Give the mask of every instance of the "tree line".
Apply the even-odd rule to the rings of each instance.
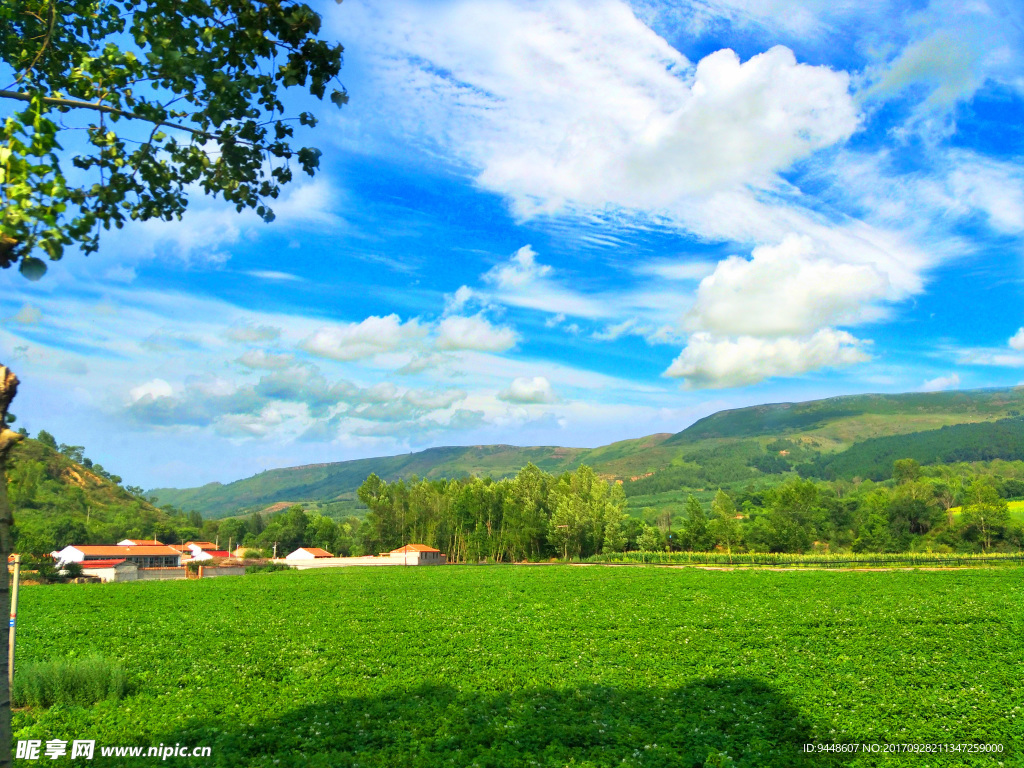
[[[969,552],[1019,549],[1022,545],[1021,525],[1012,519],[1006,498],[1024,497],[1024,462],[924,466],[909,458],[895,461],[884,482],[825,481],[777,474],[773,485],[720,488],[706,506],[690,494],[682,504],[630,510],[624,485],[598,476],[588,465],[555,476],[529,464],[512,478],[407,479],[388,482],[372,473],[357,490],[366,515],[337,518],[295,506],[272,515],[257,513],[221,520],[204,520],[198,512],[156,507],[143,498],[141,488],[115,486],[122,480],[85,457],[83,447],[60,444],[50,434],[44,432],[19,446],[9,473],[8,494],[16,514],[15,539],[19,552],[50,552],[71,544],[108,544],[124,538],[155,538],[168,543],[208,539],[223,548],[247,547],[257,555],[286,554],[301,546],[316,546],[341,556],[373,555],[410,543],[422,543],[443,551],[451,562],[511,562],[557,558],[585,558],[596,554],[635,550],[650,551],[804,552],[813,551],[897,552],[919,550]],[[98,473],[116,485],[98,489],[67,482],[68,470]],[[683,482],[668,491],[686,492]]]

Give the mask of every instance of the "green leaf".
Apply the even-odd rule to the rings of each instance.
[[[336,106],[340,107],[348,103],[349,99],[347,92],[334,89],[331,94],[330,99]]]
[[[33,257],[28,257],[22,260],[19,270],[24,277],[31,281],[37,281],[43,277],[47,270],[47,265],[40,259]]]

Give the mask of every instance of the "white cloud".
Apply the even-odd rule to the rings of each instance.
[[[566,315],[561,312],[550,317],[545,320],[545,327],[550,328],[556,327],[565,321]]]
[[[615,312],[602,297],[592,297],[564,287],[553,279],[553,267],[536,262],[536,254],[528,244],[516,251],[507,263],[497,265],[482,276],[484,281],[495,286],[494,299],[503,304],[561,315],[595,318],[612,316]]]
[[[913,86],[925,85],[931,90],[924,103],[929,107],[940,107],[947,108],[962,98],[973,93],[981,83],[975,70],[982,51],[977,49],[975,41],[967,38],[962,28],[957,35],[948,30],[940,30],[907,46],[884,70],[875,84],[864,95],[870,97],[895,95]]]
[[[350,361],[369,358],[379,354],[408,348],[414,345],[426,336],[428,330],[414,318],[403,323],[397,313],[383,317],[371,316],[360,322],[323,327],[302,343],[302,348],[312,354],[340,361]]]
[[[697,261],[664,261],[637,265],[634,269],[635,274],[653,276],[670,281],[699,281],[713,272],[716,266],[716,262],[699,260]]]
[[[610,205],[650,210],[739,185],[774,186],[776,173],[819,149],[845,140],[857,128],[858,118],[846,73],[798,63],[789,48],[775,47],[742,63],[732,50],[719,50],[694,66],[635,16],[626,4],[612,0],[527,4],[496,1],[488,3],[385,3],[338,13],[338,23],[373,30],[368,50],[388,105],[403,105],[388,116],[415,141],[434,141],[479,171],[478,183],[509,197],[519,214],[530,215],[582,204],[600,210]]]
[[[1024,232],[1024,165],[989,159],[968,152],[958,151],[949,153],[947,164],[951,169],[946,181],[948,209],[961,213],[979,211],[985,215],[993,228],[1002,233],[1017,234]]]
[[[947,376],[941,376],[924,382],[921,386],[921,391],[928,392],[932,392],[958,388],[961,382],[958,374],[954,373]]]
[[[173,390],[170,384],[162,379],[155,379],[130,389],[129,394],[132,402],[137,402],[145,398],[154,399],[164,397],[171,397],[173,394]]]
[[[38,324],[42,318],[42,313],[39,308],[26,303],[18,311],[18,312],[9,318],[10,322],[27,325],[31,325]]]
[[[286,282],[302,282],[306,279],[289,273],[271,270],[250,270],[243,273],[249,276],[271,281]]]
[[[120,283],[131,283],[136,279],[137,275],[135,268],[117,265],[115,265],[106,270],[104,275],[107,280]]]
[[[1024,327],[1021,327],[1008,341],[1008,345],[1013,349],[1019,351],[1024,351]]]
[[[436,344],[437,348],[443,350],[471,350],[493,352],[500,352],[508,350],[518,342],[518,336],[512,328],[492,325],[486,318],[480,314],[468,317],[456,316],[446,317],[439,323]]]
[[[467,286],[463,285],[458,288],[453,295],[445,295],[445,306],[444,310],[445,314],[456,313],[460,311],[471,301],[476,297],[475,292]]]
[[[279,327],[267,325],[255,325],[250,322],[244,321],[235,324],[224,332],[224,336],[231,341],[240,342],[254,342],[274,340],[280,336],[281,330]]]
[[[536,263],[536,253],[530,245],[525,245],[517,250],[508,263],[496,266],[483,276],[485,281],[494,284],[498,289],[515,290],[520,290],[531,287],[536,282],[548,276],[553,269],[549,266]]]
[[[873,264],[849,264],[819,254],[811,237],[789,235],[777,246],[762,246],[754,249],[750,260],[734,256],[720,262],[713,273],[700,282],[696,300],[687,317],[687,327],[693,331],[706,331],[719,335],[779,336],[808,334],[830,325],[850,325],[880,318],[883,311],[873,302],[901,297],[901,293],[894,289],[887,276]]]
[[[592,333],[592,338],[604,341],[613,341],[617,340],[634,329],[638,321],[634,318],[628,318],[620,323],[608,326],[602,331]]]
[[[514,379],[510,386],[498,394],[499,399],[507,402],[519,404],[547,404],[556,402],[558,399],[554,392],[550,383],[547,378],[541,376],[530,378],[523,377]]]
[[[403,375],[411,375],[420,373],[440,367],[448,360],[444,355],[437,353],[431,353],[429,354],[416,354],[406,363],[396,370],[396,373]]]
[[[784,337],[770,340],[744,335],[735,340],[715,338],[709,333],[696,333],[690,337],[688,345],[665,372],[666,376],[684,378],[686,387],[692,389],[737,387],[756,383],[768,378],[796,376],[820,368],[847,365],[868,361],[869,357],[862,349],[867,342],[855,338],[849,333],[826,328],[807,338]]]
[[[278,370],[288,368],[292,363],[294,359],[292,355],[288,354],[277,354],[269,353],[263,350],[249,350],[238,358],[237,362],[250,369]]]

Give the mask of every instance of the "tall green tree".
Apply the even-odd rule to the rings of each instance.
[[[19,264],[24,276],[37,280],[47,269],[37,253],[56,261],[68,245],[77,244],[88,254],[98,249],[100,228],[121,227],[127,220],[179,219],[186,208],[191,188],[222,197],[240,210],[251,208],[267,222],[275,217],[270,204],[298,168],[313,176],[321,153],[314,147],[292,145],[296,126],[313,127],[318,121],[309,111],[287,116],[281,92],[294,86],[322,100],[342,67],[342,45],[319,39],[322,18],[304,3],[283,0],[15,0],[0,4],[0,60],[15,73],[14,82],[0,92],[12,110],[0,126],[0,268]],[[329,99],[339,106],[348,101],[343,86],[332,88]]]
[[[731,497],[720,488],[712,501],[712,510],[714,517],[711,523],[711,531],[718,543],[725,547],[727,553],[731,553],[732,548],[739,543],[741,535],[740,523],[737,519],[737,510]]]
[[[698,499],[691,494],[687,498],[685,507],[686,517],[681,530],[681,543],[684,549],[691,551],[709,551],[713,545],[713,537],[709,529],[707,517],[703,507]]]
[[[1001,498],[995,488],[986,479],[977,479],[969,487],[961,514],[961,521],[964,526],[975,530],[985,550],[992,548],[993,538],[1000,534],[1009,521],[1009,511],[1007,501]]]

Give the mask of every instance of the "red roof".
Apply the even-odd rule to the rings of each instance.
[[[154,539],[152,540],[139,540],[125,539],[125,541],[130,541],[132,546],[157,546],[162,545],[162,542]],[[128,544],[123,546],[129,546]]]
[[[114,559],[94,560],[84,561],[81,565],[82,569],[103,568],[107,568],[116,566],[125,562],[125,559]]]
[[[410,544],[398,549],[393,550],[388,554],[401,554],[407,552],[439,552],[440,550],[432,548],[428,546],[420,544]]]
[[[332,558],[335,556],[321,548],[307,547],[301,547],[302,550],[310,554],[315,558]]]
[[[87,556],[113,558],[129,555],[138,556],[180,556],[179,552],[168,546],[98,546],[86,545],[80,546],[76,545],[72,547]]]
[[[215,558],[226,558],[231,557],[230,553],[226,551],[220,550],[210,550],[206,553]]]
[[[198,546],[201,550],[206,551],[210,551],[217,550],[217,545],[214,543],[206,541],[190,541],[185,543],[184,547],[189,547],[193,545]]]

